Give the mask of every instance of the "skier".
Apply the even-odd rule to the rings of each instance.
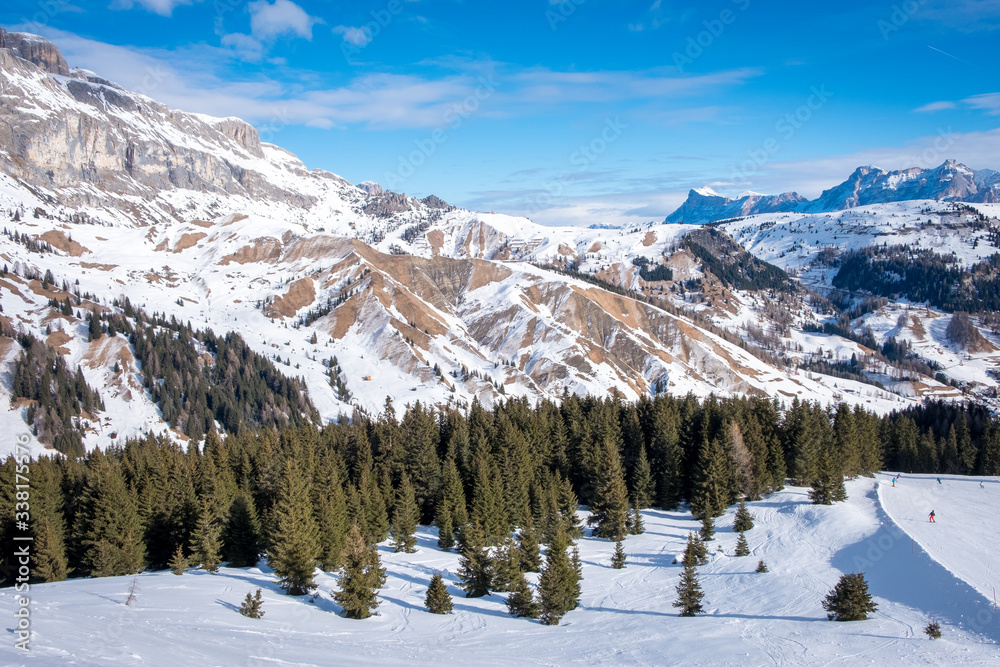
[[[942,484],[941,479],[939,478],[937,478],[937,482],[938,484]]]
[[[982,481],[980,481],[980,488],[985,488],[984,485]]]
[[[929,517],[929,521],[932,522],[936,522],[935,519],[935,512],[932,510],[930,513]]]

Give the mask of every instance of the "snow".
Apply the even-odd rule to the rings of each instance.
[[[685,513],[645,510],[646,534],[626,538],[627,569],[614,571],[609,565],[614,543],[586,537],[579,542],[584,575],[581,604],[555,628],[507,615],[502,594],[467,600],[456,586],[457,555],[436,549],[435,529],[421,528],[416,554],[393,554],[385,544],[379,548],[388,575],[377,616],[361,621],[343,619],[330,591],[337,586],[335,575],[318,574],[319,596],[315,603],[281,594],[268,568],[222,569],[218,575],[190,571],[181,578],[164,571],[138,576],[138,596],[131,606],[124,605],[131,578],[80,579],[32,587],[32,655],[15,652],[12,639],[0,646],[0,662],[5,664],[150,665],[203,664],[474,665],[823,664],[988,664],[997,661],[1000,618],[985,599],[950,571],[974,549],[976,562],[995,567],[996,518],[962,508],[979,485],[973,480],[948,480],[947,499],[934,498],[941,521],[934,529],[962,523],[979,527],[969,542],[952,541],[953,534],[937,533],[930,556],[919,548],[887,518],[879,502],[890,494],[869,478],[848,482],[849,501],[831,506],[809,505],[806,489],[792,487],[750,505],[757,524],[747,535],[753,555],[741,559],[715,552],[717,544],[731,554],[735,545],[732,508],[720,521],[709,564],[698,569],[707,613],[695,618],[678,618],[672,604],[681,566],[673,564],[695,522]],[[879,607],[870,621],[851,623],[828,622],[820,603],[841,574],[863,569]],[[455,601],[453,615],[429,615],[422,606],[427,584],[436,571],[442,571]],[[236,613],[244,595],[263,587],[265,618],[251,621]],[[942,623],[943,639],[930,642],[921,631],[932,618]],[[16,603],[11,589],[0,590],[0,611],[10,615]],[[918,480],[905,478],[895,497],[909,505],[902,493]],[[770,573],[755,574],[758,559],[766,560]],[[988,494],[997,495],[1000,485],[990,479]],[[970,492],[953,492],[962,481]]]
[[[990,602],[995,599],[996,589],[1000,587],[1000,562],[996,550],[996,543],[1000,530],[1000,514],[996,511],[1000,500],[1000,478],[982,478],[953,475],[905,475],[892,486],[890,473],[879,475],[878,498],[894,524],[914,541],[915,548],[922,550]],[[934,524],[929,521],[929,514],[933,510],[936,515]]]

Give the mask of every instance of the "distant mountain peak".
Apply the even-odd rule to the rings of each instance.
[[[887,171],[872,165],[859,166],[844,182],[822,192],[818,198],[810,201],[793,192],[776,195],[765,195],[750,191],[743,192],[735,199],[726,198],[707,187],[691,190],[687,200],[665,220],[669,223],[682,223],[701,224],[762,213],[785,212],[822,213],[872,204],[928,199],[980,203],[1000,203],[1000,172],[991,169],[975,170],[953,159],[947,159],[940,166],[928,169],[916,167],[901,170]]]

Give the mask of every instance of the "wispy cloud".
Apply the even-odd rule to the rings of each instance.
[[[962,101],[973,108],[986,111],[990,115],[1000,115],[1000,93],[991,93],[973,96]]]
[[[957,101],[938,101],[930,103],[914,109],[915,112],[926,113],[930,113],[942,111],[959,109],[963,106],[973,109],[985,111],[989,115],[1000,115],[1000,92],[989,93],[976,95]]]
[[[645,12],[639,20],[628,24],[628,29],[634,32],[641,32],[647,30],[654,30],[671,21],[671,16],[666,7],[663,7],[663,0],[655,0]]]
[[[919,107],[913,110],[914,112],[923,113],[931,113],[945,110],[949,110],[957,108],[957,104],[950,101],[936,101]]]
[[[171,16],[174,9],[181,5],[190,5],[203,0],[114,0],[110,6],[113,9],[129,10],[137,5],[148,11],[155,13],[162,16]]]
[[[363,73],[336,87],[324,88],[316,83],[323,78],[312,72],[282,72],[281,80],[261,74],[251,79],[233,80],[233,66],[238,58],[262,57],[266,49],[250,35],[226,34],[223,47],[197,45],[175,50],[147,49],[103,43],[54,29],[46,29],[44,34],[58,44],[71,64],[87,67],[131,90],[139,90],[176,108],[222,116],[237,115],[251,122],[266,122],[279,108],[287,123],[322,127],[384,129],[440,127],[453,109],[473,96],[486,80],[496,89],[482,115],[509,118],[551,113],[551,108],[573,104],[614,109],[654,101],[671,100],[669,108],[677,108],[674,123],[684,120],[683,99],[727,90],[761,74],[755,69],[741,69],[696,76],[678,76],[669,68],[639,71],[564,72],[543,68],[519,68],[510,64],[487,61],[454,60],[425,65],[428,74]],[[149,72],[157,72],[155,88],[148,85]],[[699,114],[686,114],[692,122]]]

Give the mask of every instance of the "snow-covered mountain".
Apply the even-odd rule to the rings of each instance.
[[[360,409],[377,412],[386,400],[458,407],[515,396],[558,399],[564,392],[634,398],[659,392],[764,396],[847,403],[885,412],[929,397],[962,397],[946,378],[962,378],[979,393],[996,387],[987,353],[975,378],[948,371],[944,380],[915,372],[905,379],[856,341],[801,330],[830,316],[807,291],[748,255],[723,232],[679,224],[597,229],[543,227],[523,218],[458,209],[433,196],[418,200],[369,182],[356,186],[329,172],[308,169],[288,151],[261,141],[255,128],[236,118],[219,119],[175,110],[65,63],[55,46],[35,36],[2,32],[0,46],[0,206],[9,234],[0,236],[0,258],[11,270],[0,279],[0,325],[44,338],[102,394],[105,411],[82,419],[87,447],[167,426],[160,407],[142,387],[141,370],[127,337],[88,341],[86,313],[114,311],[113,300],[128,297],[133,304],[217,333],[236,331],[287,375],[302,378],[321,417],[327,421]],[[12,374],[19,347],[11,338],[0,337],[0,425],[22,431],[28,405],[10,403]],[[841,238],[833,228],[816,239],[809,215],[779,212],[803,199],[791,195],[769,200],[775,216],[796,216],[787,243],[802,249],[806,239],[819,247]],[[801,273],[736,227],[725,230],[761,259]],[[836,376],[815,371],[853,357],[873,359],[864,373]],[[349,397],[331,385],[327,358],[338,358]],[[911,223],[888,211],[876,213],[888,234]],[[87,295],[69,315],[52,306],[67,299],[67,290]],[[768,276],[767,288],[755,283],[754,272]],[[742,198],[763,207],[760,194]],[[47,270],[55,279],[49,286],[41,280]],[[946,345],[932,330],[931,345]]]
[[[772,195],[764,195],[752,192],[747,192],[734,199],[724,197],[708,187],[691,190],[686,201],[676,210],[667,217],[666,222],[675,223],[700,224],[761,213],[789,211],[799,210],[808,201],[794,192]]]
[[[887,171],[870,166],[859,167],[845,182],[824,191],[816,200],[808,200],[793,192],[776,195],[763,195],[756,193],[744,193],[735,199],[726,198],[707,187],[691,191],[683,204],[666,218],[667,223],[701,224],[764,213],[787,212],[818,213],[838,211],[873,204],[920,200],[956,201],[982,203],[1000,203],[1000,172],[989,169],[974,170],[953,160],[948,160],[934,169],[914,168],[896,171]]]

